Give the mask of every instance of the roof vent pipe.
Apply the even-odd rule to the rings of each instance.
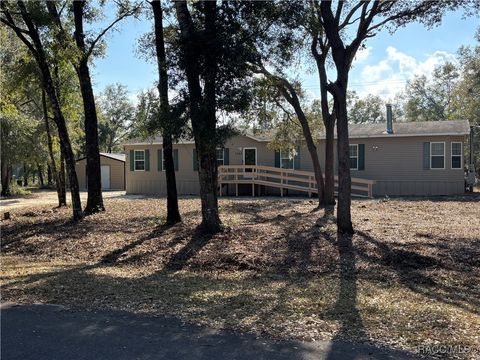
[[[390,104],[386,104],[386,109],[387,127],[386,132],[389,134],[393,134],[393,122],[392,109],[392,105]]]

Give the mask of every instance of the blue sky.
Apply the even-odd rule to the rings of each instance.
[[[479,17],[463,19],[461,13],[451,13],[445,16],[441,25],[432,29],[426,29],[423,25],[414,23],[399,29],[392,34],[385,30],[365,43],[367,49],[359,53],[350,76],[350,89],[357,91],[362,96],[369,94],[376,94],[388,99],[393,99],[395,93],[403,89],[407,80],[412,78],[416,74],[424,74],[428,76],[435,67],[446,61],[453,60],[456,51],[462,45],[475,44],[474,35],[480,24]],[[143,18],[141,20],[127,19],[118,27],[118,31],[110,33],[107,38],[108,44],[105,57],[95,60],[92,72],[96,93],[102,91],[107,84],[120,83],[127,86],[133,100],[137,93],[144,89],[152,87],[157,75],[154,61],[148,62],[140,57],[135,51],[139,37],[151,29],[151,21]],[[304,87],[311,97],[318,97],[318,82],[316,73],[308,74],[302,71],[294,75],[300,78]]]

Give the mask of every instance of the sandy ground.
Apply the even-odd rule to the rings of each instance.
[[[2,211],[9,211],[16,209],[34,206],[45,206],[50,205],[55,206],[57,203],[57,194],[55,190],[34,190],[31,194],[22,196],[16,196],[4,199],[0,199],[0,207]],[[142,196],[125,195],[125,191],[105,191],[103,194],[104,198],[133,198],[131,199],[142,198]],[[87,198],[87,192],[83,190],[80,194],[82,202],[85,202]],[[70,194],[67,194],[67,202],[69,205],[71,201]]]
[[[23,304],[41,303],[58,304],[74,309],[120,311],[157,316],[168,315],[189,323],[217,329],[228,329],[283,340],[294,339],[306,341],[352,341],[419,354],[425,346],[437,344],[470,349],[470,353],[437,354],[439,358],[480,358],[480,236],[480,196],[470,196],[415,199],[372,199],[352,202],[352,218],[356,232],[352,237],[338,236],[333,216],[317,210],[314,199],[287,198],[220,198],[219,205],[224,231],[213,236],[202,235],[196,228],[202,218],[199,198],[180,198],[179,205],[184,222],[166,227],[166,198],[138,198],[122,195],[104,200],[108,211],[89,216],[80,222],[71,222],[71,209],[39,205],[11,210],[11,220],[1,220],[2,272],[0,279],[3,300]]]

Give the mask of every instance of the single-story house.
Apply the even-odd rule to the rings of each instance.
[[[101,178],[102,190],[125,190],[125,154],[105,153],[100,153],[101,173]],[[86,158],[77,159],[76,166],[76,170],[80,189],[83,190],[87,189],[87,179]]]
[[[445,195],[460,194],[464,192],[464,167],[463,148],[470,130],[468,121],[401,122],[369,124],[353,124],[349,126],[351,178],[373,180],[372,196],[384,196]],[[217,160],[219,165],[255,165],[312,172],[313,168],[310,156],[305,144],[301,144],[291,151],[280,151],[271,149],[268,145],[272,138],[267,132],[245,132],[227,140],[223,148],[217,150]],[[126,194],[166,194],[166,182],[163,163],[162,137],[154,137],[146,140],[132,140],[124,145],[127,160],[126,177]],[[178,193],[181,195],[199,195],[198,166],[194,140],[182,140],[174,145],[174,159]],[[324,169],[325,159],[324,155],[325,139],[320,135],[316,145],[322,169]],[[259,185],[254,192],[260,194],[279,194],[279,189]],[[227,183],[221,193],[232,195],[237,194],[239,189]],[[253,188],[245,184],[240,184],[248,190]]]

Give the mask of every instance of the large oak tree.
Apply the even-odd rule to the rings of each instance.
[[[352,2],[342,1],[334,2],[322,0],[318,4],[318,19],[332,52],[332,57],[336,72],[336,77],[333,81],[321,80],[324,84],[328,81],[326,88],[333,98],[334,102],[334,111],[337,121],[337,142],[339,182],[338,189],[337,225],[339,233],[353,234],[350,209],[351,205],[351,180],[349,160],[349,146],[347,100],[347,94],[349,74],[353,60],[358,50],[365,40],[376,35],[376,33],[389,24],[394,28],[399,26],[403,26],[412,21],[420,21],[429,26],[438,24],[446,11],[462,6],[468,11],[478,11],[480,4],[476,1],[407,1],[364,1]]]

